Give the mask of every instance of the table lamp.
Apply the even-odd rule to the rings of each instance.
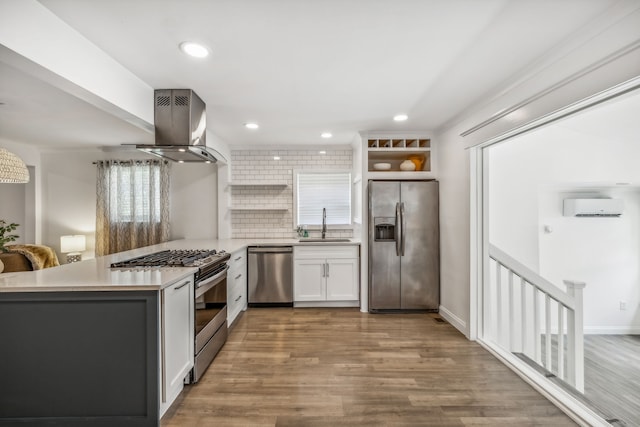
[[[81,261],[82,257],[81,251],[82,252],[86,250],[86,239],[85,235],[67,235],[60,238],[61,242],[60,244],[62,253],[67,253],[67,263],[71,263]]]

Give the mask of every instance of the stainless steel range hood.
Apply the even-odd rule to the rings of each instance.
[[[154,91],[155,145],[135,145],[138,149],[175,162],[197,162],[216,163],[219,153],[206,145],[206,105],[198,95],[190,89],[163,89]]]

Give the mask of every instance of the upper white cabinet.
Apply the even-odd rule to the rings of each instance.
[[[227,315],[227,322],[230,327],[236,319],[240,312],[246,310],[247,304],[247,256],[246,248],[233,252],[228,263],[229,267],[227,274],[227,304],[228,308]]]
[[[359,300],[359,247],[351,245],[347,246],[323,246],[295,246],[294,251],[294,305],[299,306],[358,306]]]
[[[162,415],[183,389],[183,381],[193,367],[194,361],[194,284],[193,277],[183,279],[161,290],[161,394],[160,411]]]

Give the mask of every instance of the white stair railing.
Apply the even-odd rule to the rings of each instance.
[[[489,316],[484,332],[499,345],[511,352],[522,354],[543,368],[572,386],[580,392],[584,392],[584,346],[583,323],[583,290],[586,285],[582,282],[564,280],[566,291],[553,284],[514,259],[493,245],[489,246],[490,265],[489,287],[485,296],[489,304],[488,311]]]

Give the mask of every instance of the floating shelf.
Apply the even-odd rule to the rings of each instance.
[[[230,182],[227,184],[231,187],[245,187],[249,186],[270,187],[286,187],[289,185],[285,182],[281,181],[240,181],[238,182]]]
[[[289,209],[290,208],[282,206],[272,207],[240,207],[235,206],[228,208],[232,211],[288,211]]]

